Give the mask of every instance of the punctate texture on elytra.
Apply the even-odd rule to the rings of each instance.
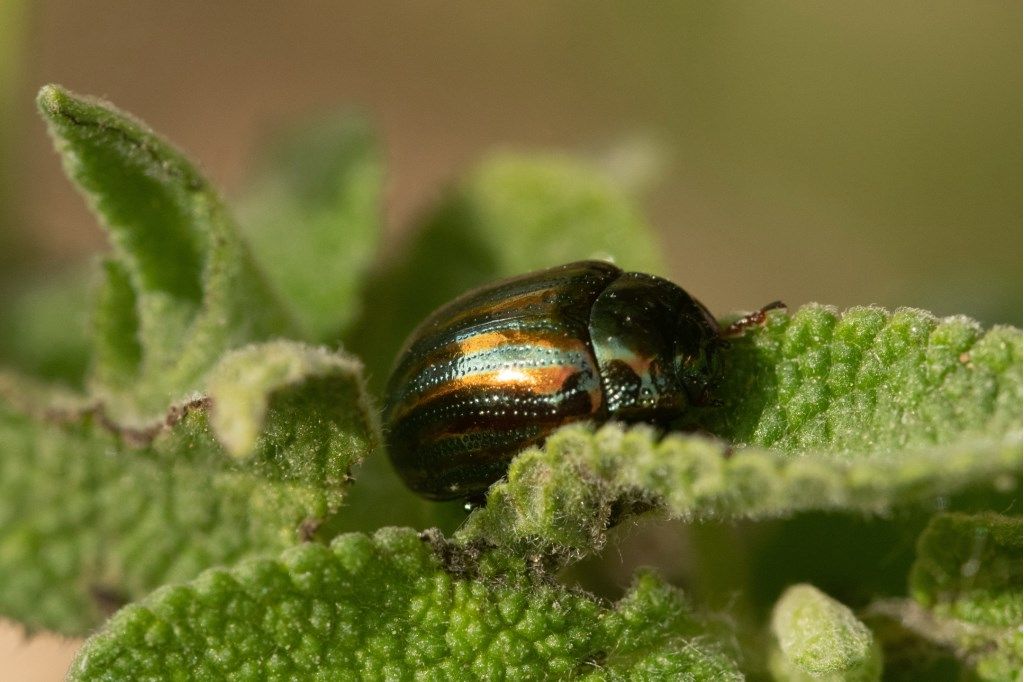
[[[712,400],[713,366],[722,342],[718,324],[705,307],[677,285],[653,275],[625,272],[604,261],[579,261],[513,277],[469,291],[435,311],[415,329],[399,355],[386,391],[385,422],[389,454],[397,472],[413,490],[433,500],[477,496],[504,474],[511,459],[529,445],[539,443],[559,425],[581,420],[668,423]]]
[[[189,584],[165,588],[119,613],[83,647],[69,674],[72,680],[162,679],[180,676],[213,679],[226,676],[241,680],[315,679],[535,679],[539,678],[626,679],[631,673],[662,679],[741,679],[733,664],[711,644],[699,640],[700,627],[676,592],[651,576],[641,577],[626,597],[612,609],[585,595],[525,573],[520,559],[492,559],[490,565],[458,564],[458,556],[449,554],[447,567],[438,557],[430,540],[410,530],[384,529],[372,537],[345,534],[328,546],[310,544],[287,551],[280,559],[251,560],[231,570],[211,570]]]

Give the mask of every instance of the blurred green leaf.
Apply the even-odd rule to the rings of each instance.
[[[278,141],[267,163],[242,202],[242,223],[248,240],[261,267],[289,303],[312,340],[335,341],[359,312],[358,289],[375,255],[375,249],[382,226],[381,198],[383,178],[383,155],[368,123],[351,115],[311,125]]]
[[[978,485],[1018,492],[1021,445],[1021,337],[1018,331],[998,327],[982,335],[971,322],[956,318],[940,322],[920,312],[900,311],[891,315],[875,309],[855,309],[844,315],[812,305],[791,315],[779,312],[731,346],[724,361],[728,373],[719,393],[726,406],[705,413],[724,442],[697,435],[672,434],[662,440],[652,428],[608,425],[593,433],[587,426],[569,426],[514,459],[506,479],[491,487],[485,508],[475,511],[458,535],[464,541],[482,540],[518,551],[547,552],[572,560],[602,545],[612,517],[655,508],[677,519],[765,518],[807,510],[844,509],[881,512],[902,504],[921,503]],[[702,423],[704,414],[691,415]]]
[[[0,612],[28,625],[70,634],[82,633],[100,621],[107,603],[134,600],[161,585],[191,578],[202,569],[289,546],[313,537],[319,525],[340,508],[350,469],[380,445],[377,418],[362,387],[358,364],[351,359],[290,343],[278,342],[239,350],[214,370],[209,395],[172,407],[162,419],[142,427],[127,427],[113,421],[99,404],[70,394],[56,394],[25,379],[0,374],[0,545]],[[228,429],[226,442],[237,452],[254,451],[243,463],[226,455],[208,423],[210,403],[238,416],[243,435],[260,434],[250,442]]]
[[[123,362],[114,368],[97,367],[93,391],[104,398],[107,410],[121,420],[146,421],[199,387],[202,376],[226,349],[293,330],[289,319],[258,273],[218,197],[190,163],[142,124],[102,102],[74,95],[52,84],[39,91],[38,104],[69,173],[109,231],[120,270],[117,287],[125,300],[124,274],[136,295],[137,330],[128,329],[130,318],[125,310],[111,325],[108,310],[98,310],[98,333],[122,335],[120,339],[100,338],[98,345],[127,347],[137,342],[142,354],[137,375],[128,383]],[[108,386],[101,382],[116,375],[120,382]],[[102,351],[97,358],[100,363],[113,359]],[[111,303],[101,298],[101,306]]]
[[[105,105],[47,86],[38,100],[69,170],[110,230],[116,253],[106,261],[92,321],[94,354],[89,396],[65,393],[8,373],[0,378],[0,445],[5,454],[0,473],[0,581],[10,588],[0,593],[0,611],[31,626],[78,634],[99,621],[104,610],[168,582],[190,578],[206,567],[312,539],[321,524],[339,509],[351,469],[380,445],[378,418],[363,385],[360,363],[351,358],[285,340],[228,351],[250,340],[293,329],[255,269],[215,195],[187,162],[144,127]],[[43,329],[55,337],[58,316],[73,320],[70,305],[39,306]],[[25,329],[19,336],[46,349],[54,343]]]
[[[991,513],[978,515],[948,514],[935,517],[918,542],[918,557],[910,577],[911,594],[920,604],[949,616],[981,624],[1015,627],[1020,619],[1022,526],[1021,519]]]
[[[62,272],[22,277],[17,286],[0,300],[0,364],[18,367],[22,371],[79,389],[83,384],[89,363],[90,352],[87,331],[90,285],[90,272],[85,268],[70,268]]]
[[[880,679],[882,668],[880,650],[871,632],[848,608],[812,586],[805,584],[790,587],[779,599],[772,614],[771,629],[777,645],[771,662],[773,677],[777,680],[807,681],[812,680],[826,680],[871,681]]]
[[[138,300],[127,270],[117,259],[107,259],[103,264],[102,278],[93,307],[92,334],[94,355],[92,374],[93,381],[99,385],[122,390],[128,389],[138,376],[143,356],[143,350],[139,337]]]
[[[949,514],[936,516],[918,541],[918,557],[910,575],[910,591],[916,604],[908,603],[900,611],[902,621],[918,635],[951,648],[977,679],[988,680],[1020,679],[1022,667],[1021,647],[1024,642],[1021,635],[1022,605],[1022,520],[987,512],[979,515]]]
[[[521,559],[479,563],[472,555],[453,553],[441,538],[403,529],[384,529],[371,538],[355,534],[338,537],[330,546],[308,545],[287,551],[278,559],[249,561],[231,570],[211,570],[189,584],[166,588],[121,612],[83,647],[69,675],[72,680],[237,676],[241,679],[353,678],[522,679],[546,677],[597,679],[741,679],[732,662],[695,634],[700,628],[679,593],[649,575],[641,576],[628,595],[612,609],[585,596],[531,576]]]
[[[977,514],[952,513],[936,515],[918,540],[918,555],[910,574],[911,599],[888,599],[876,601],[864,612],[868,622],[879,636],[885,649],[888,673],[890,660],[899,679],[1020,680],[1022,671],[1021,582],[1022,523],[1020,518],[986,512]]]

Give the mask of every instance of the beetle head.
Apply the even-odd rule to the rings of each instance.
[[[680,316],[677,326],[674,360],[674,366],[677,382],[687,397],[690,405],[699,406],[709,405],[716,402],[713,394],[722,377],[721,349],[725,344],[718,331],[718,324],[704,306],[695,301],[695,309]]]

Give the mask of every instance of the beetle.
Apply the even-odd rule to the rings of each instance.
[[[436,310],[415,329],[398,356],[386,390],[384,417],[387,448],[395,469],[413,491],[434,500],[464,498],[478,504],[487,488],[505,474],[510,461],[519,451],[541,441],[561,425],[578,420],[644,422],[665,426],[693,407],[710,404],[724,337],[763,320],[765,311],[782,305],[776,302],[722,330],[705,306],[671,281],[652,275],[625,271],[605,261],[580,261],[502,280],[468,292]]]

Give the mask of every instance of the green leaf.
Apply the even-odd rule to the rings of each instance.
[[[118,260],[108,259],[103,264],[103,278],[96,294],[92,319],[94,356],[92,375],[93,381],[99,385],[123,390],[129,388],[139,375],[143,352],[139,337],[138,300],[128,272]]]
[[[339,537],[329,547],[312,544],[286,551],[279,559],[248,561],[231,570],[215,569],[186,585],[167,587],[119,613],[83,647],[69,674],[70,680],[212,678],[230,675],[237,679],[424,679],[576,677],[591,679],[679,678],[696,679],[741,679],[733,664],[710,643],[693,634],[699,627],[679,593],[649,575],[642,576],[615,609],[531,574],[521,560],[479,561],[471,554],[459,554],[437,536],[401,529],[384,529],[371,538],[357,533]]]
[[[346,116],[310,125],[278,141],[267,162],[242,203],[242,223],[257,260],[300,319],[309,337],[321,341],[335,341],[359,312],[358,288],[373,259],[382,221],[380,204],[383,179],[383,155],[369,125],[362,118]]]
[[[918,556],[910,577],[910,590],[916,601],[947,616],[981,624],[1001,626],[1017,626],[1020,619],[1022,570],[1020,559],[1022,547],[1022,519],[990,513],[981,515],[947,514],[936,516],[922,535],[917,546]]]
[[[831,680],[868,681],[880,679],[882,667],[880,650],[870,630],[845,606],[809,584],[791,586],[780,598],[772,612],[771,629],[777,645],[771,661],[772,675],[778,680]]]
[[[0,296],[0,363],[16,367],[27,373],[76,388],[82,387],[89,362],[89,343],[87,339],[89,271],[80,267],[67,269],[61,272],[46,272],[22,277],[15,289]]]
[[[956,513],[937,515],[922,534],[917,545],[918,555],[910,575],[910,590],[913,600],[890,600],[873,605],[873,613],[899,625],[899,629],[889,627],[890,647],[909,647],[906,632],[952,653],[976,680],[1020,680],[1022,665],[1022,638],[1020,625],[1022,617],[1022,520],[1018,517],[1012,518],[993,513],[971,515]],[[900,634],[899,638],[891,636],[894,630]]]
[[[161,420],[140,427],[117,424],[97,403],[69,394],[59,394],[5,374],[0,379],[0,534],[0,612],[25,624],[69,634],[82,633],[102,620],[106,608],[140,597],[163,584],[189,579],[206,568],[266,552],[274,552],[313,537],[319,525],[339,510],[351,468],[380,445],[377,418],[364,393],[356,362],[297,344],[277,342],[238,350],[214,370],[209,395],[172,407]],[[211,403],[244,421],[243,434],[259,433],[250,444],[229,429],[226,442],[237,452],[253,451],[243,462],[226,455],[208,422]]]
[[[226,349],[292,330],[291,322],[257,271],[220,199],[188,161],[142,124],[104,103],[74,95],[53,84],[39,91],[38,104],[68,171],[110,233],[115,256],[135,295],[136,329],[128,328],[129,318],[123,310],[112,325],[102,297],[96,332],[117,336],[97,340],[100,348],[123,347],[136,343],[142,351],[137,376],[126,384],[122,359],[100,352],[98,362],[115,361],[116,367],[97,366],[93,390],[104,397],[107,409],[121,420],[148,421],[172,402],[179,401],[198,388],[203,375]],[[125,300],[123,280],[114,285]],[[106,385],[104,381],[117,376],[116,384]]]
[[[961,316],[940,319],[920,310],[900,309],[892,313],[876,307],[854,307],[840,315],[830,307],[809,304],[790,316],[780,311],[769,315],[765,326],[732,343],[725,359],[726,374],[718,392],[724,405],[695,416],[700,426],[736,444],[758,445],[789,452],[824,450],[849,458],[871,452],[893,452],[911,447],[949,444],[971,433],[993,439],[1021,429],[1021,330],[996,326],[987,332],[971,319]]]
[[[287,449],[292,460],[290,468],[296,470],[313,461],[320,461],[334,471],[342,471],[342,462],[328,464],[322,453],[350,457],[351,450],[364,451],[378,444],[366,442],[353,449],[351,437],[379,433],[378,413],[367,401],[360,363],[352,358],[291,342],[280,341],[246,348],[228,354],[219,364],[208,380],[208,391],[215,399],[211,423],[218,437],[229,453],[236,457],[252,456],[258,449],[258,438],[262,432],[272,438],[305,421],[312,427],[297,434],[297,440],[281,442],[281,447]],[[264,422],[270,405],[276,422],[269,425]]]
[[[457,536],[464,542],[484,541],[518,551],[545,552],[571,559],[591,552],[605,541],[607,525],[631,512],[658,509],[672,518],[697,519],[767,518],[807,510],[856,510],[880,513],[901,504],[922,503],[973,487],[1019,492],[1019,465],[1021,453],[1021,336],[1016,330],[998,327],[984,334],[959,317],[941,321],[910,310],[889,315],[874,309],[855,309],[844,315],[813,305],[794,314],[774,313],[766,324],[733,343],[724,360],[728,371],[719,394],[727,406],[692,415],[734,444],[699,435],[672,434],[661,440],[652,428],[608,425],[594,432],[586,426],[572,425],[549,437],[543,447],[528,450],[512,462],[507,479],[491,486],[485,507],[474,512]]]

